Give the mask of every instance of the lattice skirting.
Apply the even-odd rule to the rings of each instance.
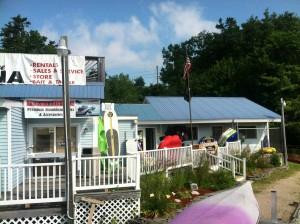
[[[0,219],[0,224],[67,224],[67,217],[64,215],[54,215],[50,216],[46,216],[30,217],[23,217],[7,219]]]
[[[94,214],[92,222],[94,224],[109,224],[111,223],[124,224],[138,216],[140,211],[140,198],[123,198],[125,199],[106,200],[103,205],[97,205]],[[87,223],[90,209],[91,205],[87,203],[83,202],[75,203],[76,224]]]

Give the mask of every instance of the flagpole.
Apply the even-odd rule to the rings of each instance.
[[[185,100],[188,101],[189,105],[189,109],[190,123],[191,143],[193,146],[193,133],[192,120],[191,103],[191,99],[190,82],[190,74],[191,64],[190,60],[188,56],[187,49],[186,50],[186,61],[184,67],[184,71],[183,78],[186,82],[187,81],[188,99],[186,99],[186,94],[184,97]],[[186,88],[186,85],[185,86]]]
[[[188,78],[187,82],[188,80],[188,93],[189,97],[188,95],[189,99],[189,109],[190,123],[191,139],[192,147],[193,145],[193,135],[192,120],[191,105],[191,99],[190,84],[190,76],[189,74],[187,78]]]

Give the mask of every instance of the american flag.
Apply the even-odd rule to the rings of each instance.
[[[186,60],[184,67],[183,79],[186,80],[189,76],[189,75],[191,68],[191,63],[189,58],[187,55]]]

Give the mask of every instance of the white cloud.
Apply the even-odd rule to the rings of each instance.
[[[107,22],[99,24],[96,28],[96,33],[99,38],[103,40],[110,40],[108,39],[116,40],[127,43],[127,44],[132,45],[141,44],[145,44],[153,42],[158,42],[158,37],[156,32],[155,31],[155,27],[152,21],[149,27],[149,28],[143,26],[139,20],[135,17],[134,16],[130,18],[128,22]]]
[[[162,3],[151,5],[150,16],[147,24],[142,23],[138,17],[134,16],[130,16],[127,21],[121,21],[113,22],[109,21],[91,25],[86,21],[80,19],[65,28],[63,34],[68,34],[69,44],[73,55],[105,56],[106,60],[106,68],[110,75],[110,71],[138,74],[139,71],[151,70],[155,73],[155,65],[162,65],[161,51],[162,47],[174,41],[181,41],[187,39],[203,30],[213,31],[215,23],[210,21],[204,20],[201,15],[201,11],[199,7],[191,5],[180,5],[173,2],[162,2]],[[55,21],[52,23],[47,22],[41,29],[41,33],[46,36],[51,40],[57,40],[61,34],[54,28]]]
[[[57,32],[54,28],[52,24],[50,23],[46,23],[42,28],[40,31],[40,33],[48,38],[48,40],[56,40],[60,37],[59,36]]]
[[[202,17],[202,9],[198,6],[194,4],[180,5],[170,1],[166,1],[168,2],[163,2],[159,4],[152,5],[151,9],[153,13],[157,19],[161,19],[165,18],[167,23],[172,27],[170,27],[174,32],[177,38],[181,39],[188,38],[195,35],[204,30],[209,31],[216,31],[215,25],[216,23],[212,21],[206,20]]]

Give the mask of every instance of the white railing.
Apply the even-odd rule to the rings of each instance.
[[[75,159],[74,168],[80,167],[77,173],[77,179],[75,187],[75,191],[94,190],[113,188],[130,187],[140,188],[140,158],[138,153],[133,155],[116,156],[94,157],[84,157]]]
[[[57,163],[36,163],[26,164],[4,165],[0,165],[0,205],[9,205],[26,204],[39,203],[62,202],[66,200],[65,193],[65,162],[59,162]],[[112,188],[133,187],[136,189],[140,189],[140,157],[138,153],[134,155],[117,156],[111,157],[85,157],[73,159],[73,175],[74,191],[96,190]]]
[[[230,161],[231,167],[233,171],[234,177],[236,176],[234,175],[239,175],[246,179],[246,158],[238,158],[234,156],[228,154],[224,154],[220,153],[219,156],[223,159],[229,161]]]
[[[232,169],[232,165],[230,161],[218,156],[211,154],[207,152],[205,153],[206,159],[211,169],[215,171],[221,168],[222,169],[229,170],[227,171],[232,171],[232,172],[234,176],[234,171]]]
[[[226,154],[233,155],[240,155],[241,153],[241,143],[239,139],[238,141],[232,142],[226,142],[226,146],[227,150]]]
[[[206,159],[205,155],[206,157],[206,150],[204,149],[195,149],[197,150],[192,150],[192,157],[193,167],[197,167]]]
[[[112,188],[122,188],[133,187],[140,190],[140,174],[152,173],[162,171],[167,171],[171,169],[187,166],[197,167],[202,159],[208,161],[211,169],[216,170],[220,168],[232,171],[234,178],[236,174],[246,178],[246,160],[219,151],[218,156],[210,154],[205,150],[192,150],[191,146],[167,149],[159,149],[139,152],[136,154],[120,156],[90,157],[73,158],[73,180],[74,192],[90,190],[98,190]],[[64,162],[57,162],[53,163],[34,163],[28,164],[0,165],[0,205],[8,205],[57,202],[65,201],[65,169]]]
[[[214,170],[218,170],[219,168],[231,171],[234,177],[237,175],[243,176],[243,178],[246,178],[246,163],[245,159],[240,159],[234,156],[227,154],[228,147],[223,147],[223,150],[218,152],[218,155],[213,155],[209,153],[204,149],[192,150],[192,146],[183,147],[166,149],[159,149],[139,152],[141,159],[141,174],[152,173],[162,171],[167,171],[171,169],[186,166],[191,166],[196,167],[205,160],[209,162],[210,169]]]
[[[218,150],[218,155],[219,153],[228,154],[228,150],[227,146],[221,147],[219,145]]]
[[[65,193],[63,185],[65,184],[64,171],[64,163],[31,163],[33,164],[28,164],[0,165],[0,205],[10,205],[30,203],[58,202],[65,201]]]
[[[158,172],[160,171],[174,169],[172,168],[177,168],[185,166],[192,165],[192,146],[188,146],[184,147],[173,148],[163,149],[158,149],[146,151],[141,151],[139,152],[141,160],[141,172],[142,174]]]
[[[218,153],[233,155],[241,155],[241,144],[240,139],[239,141],[231,142],[226,142],[226,145],[223,147],[218,147]]]
[[[220,168],[230,171],[231,171],[234,177],[237,175],[242,176],[244,180],[245,178],[246,180],[246,160],[245,158],[241,159],[239,158],[219,151],[217,156],[209,153],[205,150],[192,150],[193,156],[193,167],[197,167],[200,163],[204,161],[208,161],[211,170],[217,170]]]

